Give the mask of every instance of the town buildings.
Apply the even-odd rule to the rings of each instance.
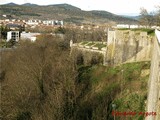
[[[7,32],[7,42],[10,40],[12,40],[16,42],[18,42],[20,37],[20,32],[18,31],[11,31]]]

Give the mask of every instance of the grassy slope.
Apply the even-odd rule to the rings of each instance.
[[[154,36],[155,34],[155,30],[150,28],[136,28],[132,29],[126,28],[120,28],[117,30],[129,30],[139,32],[147,32],[148,35]]]
[[[92,119],[113,119],[113,117],[111,113],[113,109],[111,107],[113,103],[117,105],[116,106],[115,110],[118,111],[122,112],[133,111],[137,113],[146,111],[145,110],[145,102],[147,94],[147,83],[149,76],[149,71],[145,73],[144,71],[149,70],[150,66],[150,62],[140,62],[142,63],[137,63],[127,64],[113,68],[113,67],[96,66],[88,67],[83,67],[79,68],[79,82],[83,85],[87,85],[84,90],[84,94],[82,95],[81,96],[81,100],[82,108],[88,109],[92,111]],[[135,120],[135,119],[139,120],[143,119],[143,116],[137,115],[133,116],[128,116],[128,118]],[[123,120],[125,119],[125,116],[116,117],[116,119]],[[88,107],[86,106],[89,105]]]

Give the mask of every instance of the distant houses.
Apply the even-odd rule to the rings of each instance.
[[[146,26],[138,25],[124,24],[118,24],[115,26],[113,27],[116,28],[120,29],[123,28],[121,29],[126,28],[132,28],[130,29],[139,28],[148,28],[159,29],[160,27],[158,26]]]
[[[41,22],[41,20],[29,20],[26,22],[24,22],[28,25],[39,25]]]
[[[18,40],[19,42],[20,37],[24,39],[30,39],[31,41],[35,41],[36,39],[36,35],[38,34],[26,33],[22,32],[25,31],[25,27],[35,28],[37,26],[63,26],[64,24],[63,20],[41,20],[35,19],[23,20],[15,19],[11,19],[11,17],[7,15],[1,15],[0,20],[0,26],[2,26],[8,29],[4,32],[6,32],[5,35],[6,33],[5,39],[6,37],[7,41],[11,40],[11,39],[17,42]]]
[[[16,42],[18,42],[20,38],[20,35],[22,31],[25,31],[25,26],[20,24],[14,24],[10,23],[6,25],[6,26],[9,31],[7,33],[7,42],[10,40],[12,40]]]
[[[24,31],[25,29],[25,28],[24,24],[14,24],[10,23],[6,25],[7,28],[12,31],[16,30],[20,31]]]
[[[49,26],[57,26],[55,25],[63,26],[64,25],[64,21],[62,20],[52,20],[54,19],[50,20],[45,20],[33,19],[23,20],[8,18],[7,16],[9,15],[1,15],[0,20],[0,25],[5,24],[5,25],[8,24],[25,24],[27,26],[38,26],[42,25]]]
[[[63,26],[63,21],[61,20],[46,20],[42,22],[44,23],[42,24],[47,25],[53,25],[51,26],[55,25],[58,25]]]
[[[51,26],[57,26],[55,25],[63,26],[64,24],[65,23],[61,20],[42,20],[44,21],[40,20],[31,20],[33,19],[26,21],[25,22],[26,25],[35,26],[39,25],[40,27],[40,25]]]

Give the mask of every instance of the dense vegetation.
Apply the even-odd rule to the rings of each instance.
[[[43,35],[38,37],[37,41],[33,43],[29,41],[21,41],[16,49],[2,52],[2,58],[1,83],[1,94],[1,114],[0,119],[5,120],[112,120],[114,116],[112,114],[113,109],[123,112],[128,111],[136,111],[134,112],[144,111],[146,96],[146,87],[149,73],[144,73],[144,71],[149,69],[151,63],[145,62],[126,64],[115,67],[98,65],[98,62],[94,62],[94,64],[86,65],[83,64],[83,57],[80,59],[73,59],[70,57],[68,44],[60,38],[49,35]],[[143,116],[140,116],[129,116],[125,118],[125,116],[116,116],[116,119],[120,120],[129,119],[143,119]],[[115,109],[111,106],[115,104]]]
[[[36,43],[32,43],[28,41],[20,43],[20,46],[12,51],[7,51],[4,53],[2,53],[2,65],[3,71],[2,69],[1,75],[3,72],[3,76],[1,79],[2,91],[1,119],[8,120],[16,119],[17,120],[28,120],[32,119],[43,120],[55,120],[67,118],[66,113],[74,103],[75,81],[75,75],[76,75],[70,60],[68,59],[69,53],[66,47],[64,47],[60,38],[54,38],[50,36],[41,36]],[[47,40],[43,38],[49,39]]]
[[[85,108],[86,110],[84,115],[90,116],[90,119],[96,120],[100,120],[104,119],[107,120],[111,120],[113,119],[112,112],[113,110],[121,112],[129,112],[133,111],[137,113],[137,115],[133,116],[126,116],[120,115],[122,116],[116,116],[116,120],[122,120],[126,119],[141,120],[145,117],[141,115],[138,115],[139,112],[144,112],[145,110],[145,102],[147,98],[147,88],[146,90],[147,85],[148,77],[149,74],[142,74],[143,69],[144,70],[149,69],[150,63],[146,62],[141,62],[139,63],[135,63],[127,64],[115,67],[93,66],[80,67],[79,70],[79,81],[82,85],[86,85],[86,86],[82,92],[84,92],[81,98],[82,103],[82,107],[81,109]],[[112,107],[113,103],[115,106],[115,108]]]

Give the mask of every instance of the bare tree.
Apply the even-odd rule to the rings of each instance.
[[[142,25],[146,25],[144,26],[149,27],[154,24],[154,15],[152,13],[148,13],[148,11],[144,8],[140,8],[140,16],[141,14],[140,23]]]
[[[55,37],[41,36],[43,37],[39,37],[38,41],[34,43],[28,41],[24,42],[20,42],[21,46],[13,51],[9,52],[5,57],[5,61],[3,61],[3,67],[6,71],[2,86],[2,109],[1,113],[2,115],[2,119],[14,119],[21,120],[25,119],[42,120],[60,120],[68,118],[68,119],[73,117],[73,112],[75,101],[76,103],[75,96],[75,71],[71,68],[73,67],[69,57],[69,50],[64,50],[60,43],[60,39]],[[67,116],[65,115],[66,111],[70,111]]]

